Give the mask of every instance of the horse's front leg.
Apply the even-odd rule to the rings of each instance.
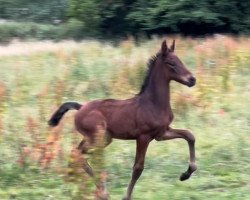
[[[137,139],[136,155],[134,164],[133,169],[132,177],[127,190],[127,194],[125,198],[122,199],[124,200],[131,200],[133,189],[137,181],[141,175],[144,168],[144,164],[146,152],[149,144],[152,139],[146,136],[143,136]]]
[[[186,172],[185,172],[180,176],[180,180],[182,181],[186,180],[190,177],[193,172],[197,170],[195,154],[195,138],[193,134],[190,131],[181,129],[173,129],[171,128],[168,130],[163,134],[156,138],[155,138],[157,141],[168,140],[179,138],[181,138],[185,139],[188,143],[189,147],[190,161],[189,166]]]

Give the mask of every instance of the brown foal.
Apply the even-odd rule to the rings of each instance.
[[[173,119],[173,115],[170,104],[170,81],[174,80],[189,87],[195,86],[196,78],[187,69],[174,52],[175,48],[175,40],[169,49],[165,40],[163,41],[160,51],[154,57],[150,59],[148,66],[148,72],[140,92],[132,98],[124,100],[119,100],[109,99],[92,101],[83,105],[75,102],[67,102],[61,105],[59,109],[55,112],[49,121],[49,125],[56,126],[62,117],[68,110],[73,109],[79,110],[75,116],[75,125],[77,130],[84,136],[84,140],[79,144],[78,149],[83,153],[87,153],[88,149],[95,147],[93,146],[105,147],[112,142],[112,138],[126,140],[136,140],[136,153],[132,176],[130,183],[129,183],[126,196],[123,200],[131,200],[132,191],[144,168],[145,155],[149,144],[154,139],[158,141],[182,138],[188,142],[190,158],[190,162],[187,171],[180,176],[181,181],[187,180],[197,168],[195,162],[195,138],[191,132],[187,130],[170,128],[170,125]],[[89,175],[95,176],[90,166],[86,161],[84,164],[84,168]]]

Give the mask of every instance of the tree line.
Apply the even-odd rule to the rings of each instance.
[[[151,35],[154,34],[179,33],[186,35],[198,35],[216,33],[250,34],[250,1],[228,0],[135,0],[42,0],[0,0],[0,18],[5,19],[24,22],[33,22],[47,24],[69,24],[68,31],[73,31],[78,37],[82,36],[103,37],[123,36],[143,34]],[[75,32],[79,32],[77,35]]]

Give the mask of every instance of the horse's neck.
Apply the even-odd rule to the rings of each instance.
[[[145,98],[150,102],[157,108],[158,108],[162,111],[171,111],[170,100],[170,81],[166,80],[164,76],[164,72],[158,71],[154,71],[156,72],[153,72],[150,78],[149,83],[145,89],[144,93],[142,94],[142,98]]]

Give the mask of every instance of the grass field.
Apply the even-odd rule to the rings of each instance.
[[[47,125],[47,121],[56,108],[63,102],[70,100],[82,102],[100,98],[117,98],[121,99],[130,97],[137,93],[143,80],[146,67],[147,60],[157,52],[161,43],[161,39],[154,39],[137,44],[132,39],[113,45],[107,42],[87,41],[78,42],[66,41],[58,43],[46,42],[16,42],[7,46],[0,47],[0,199],[47,200],[93,199],[94,187],[90,180],[86,176],[67,172],[74,170],[68,167],[72,161],[71,153],[73,148],[77,146],[81,138],[74,129],[73,124],[74,111],[67,114],[58,128],[50,129]],[[173,82],[171,86],[172,92],[172,104],[175,115],[174,127],[191,129],[197,138],[197,158],[198,170],[192,178],[185,182],[179,182],[179,175],[188,167],[188,146],[184,140],[174,140],[166,142],[152,142],[147,155],[144,172],[135,188],[134,200],[160,200],[164,199],[177,200],[229,200],[245,200],[250,199],[250,158],[250,116],[249,111],[250,103],[250,38],[245,37],[239,38],[218,35],[213,38],[197,39],[176,37],[177,43],[177,54],[196,76],[198,80],[196,87],[188,88]],[[122,198],[130,178],[135,152],[135,141],[120,141],[116,140],[105,150],[102,158],[108,175],[108,187],[111,199],[116,200]],[[88,188],[88,194],[82,194],[83,185]]]

